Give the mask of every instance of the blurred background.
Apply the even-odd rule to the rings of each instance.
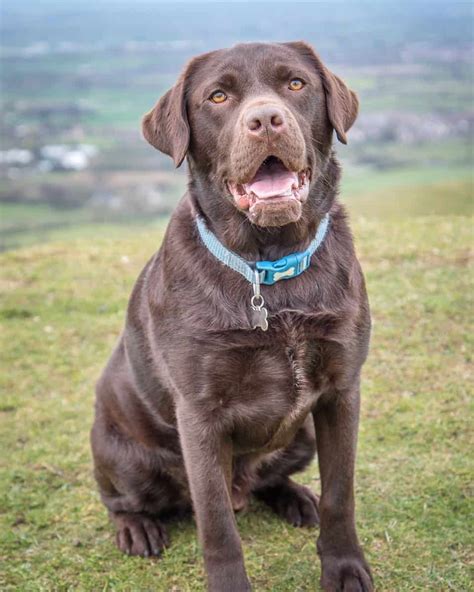
[[[472,141],[473,123],[473,3],[432,0],[297,2],[165,3],[154,0],[1,0],[0,221],[0,365],[0,574],[0,591],[81,590],[195,592],[202,590],[203,566],[192,521],[170,525],[172,546],[158,563],[123,557],[114,547],[112,530],[93,481],[89,444],[95,382],[119,335],[132,286],[144,263],[158,247],[170,213],[186,187],[185,165],[179,169],[141,139],[141,117],[173,83],[186,60],[198,53],[244,41],[308,40],[324,61],[359,94],[362,108],[347,145],[335,144],[344,166],[341,198],[349,208],[358,252],[366,277],[373,318],[372,349],[363,373],[363,398],[356,481],[359,533],[371,564],[378,592],[472,591],[472,474],[472,400],[474,336]],[[249,512],[237,517],[244,544],[248,571],[257,592],[314,592],[320,565],[315,561],[314,530],[290,528],[254,501]],[[315,463],[297,479],[319,492],[319,476]]]
[[[65,2],[58,0],[3,0],[1,26],[0,214],[1,250],[52,239],[94,235],[120,236],[143,225],[162,224],[185,188],[185,166],[175,172],[171,160],[152,149],[140,136],[140,119],[172,84],[181,68],[192,55],[244,41],[279,41],[305,39],[314,45],[325,62],[360,94],[361,114],[350,134],[348,147],[336,147],[344,163],[343,198],[352,210],[365,217],[469,213],[472,208],[472,133],[473,129],[472,4],[468,2],[382,1],[296,3],[292,2],[168,3],[154,0]]]

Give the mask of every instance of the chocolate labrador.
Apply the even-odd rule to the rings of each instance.
[[[356,534],[354,511],[354,469],[358,428],[360,372],[368,351],[370,316],[363,276],[355,252],[344,209],[336,198],[341,170],[331,148],[333,131],[343,144],[359,110],[356,95],[326,67],[308,44],[296,42],[277,44],[244,44],[192,58],[175,85],[143,119],[143,134],[152,146],[172,157],[177,167],[187,158],[190,187],[172,215],[161,248],[144,267],[131,296],[124,330],[98,385],[92,444],[96,477],[103,502],[116,526],[118,547],[128,555],[157,556],[168,543],[163,516],[193,508],[204,555],[208,587],[211,592],[242,592],[250,589],[234,514],[254,495],[294,526],[321,526],[317,547],[322,563],[321,585],[325,591],[373,591],[371,574]],[[317,450],[322,488],[320,500],[308,489],[289,478],[309,465]]]

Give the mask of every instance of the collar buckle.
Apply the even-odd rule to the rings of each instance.
[[[257,261],[255,265],[257,270],[263,272],[260,282],[266,285],[272,285],[281,280],[286,279],[290,279],[299,275],[309,267],[310,263],[311,255],[308,251],[297,253],[293,253],[275,261]]]

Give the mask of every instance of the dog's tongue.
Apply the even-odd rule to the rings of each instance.
[[[275,160],[264,164],[260,167],[252,181],[244,185],[245,190],[247,194],[254,193],[258,198],[263,199],[281,195],[291,191],[293,185],[298,188],[298,177],[296,173],[290,171],[279,161]]]

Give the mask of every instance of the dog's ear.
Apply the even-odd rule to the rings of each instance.
[[[342,80],[323,66],[323,69],[321,73],[323,84],[326,94],[328,116],[331,123],[336,132],[338,140],[344,144],[347,144],[347,138],[346,133],[352,126],[357,118],[359,103],[357,96],[354,91],[350,90]]]
[[[284,44],[295,49],[312,63],[321,77],[326,97],[326,103],[328,118],[336,133],[338,140],[344,144],[347,144],[347,138],[346,133],[351,127],[355,121],[358,113],[359,102],[357,96],[354,91],[350,90],[342,80],[328,69],[324,65],[319,57],[310,45],[302,41],[297,41]]]
[[[186,93],[185,89],[187,77],[185,71],[174,86],[163,95],[154,108],[143,117],[142,124],[142,132],[146,140],[158,150],[172,157],[176,167],[180,166],[186,155],[190,140],[190,129],[186,109]]]

